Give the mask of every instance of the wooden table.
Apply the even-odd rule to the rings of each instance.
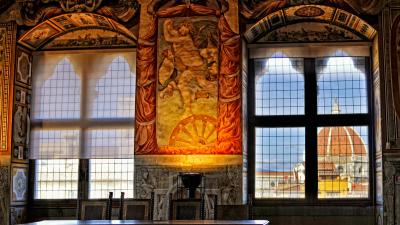
[[[266,220],[166,220],[162,221],[144,220],[44,220],[46,221],[28,223],[24,225],[266,225],[270,222]]]

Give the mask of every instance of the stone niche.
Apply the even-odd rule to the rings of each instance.
[[[178,190],[177,181],[179,172],[199,172],[204,173],[204,180],[205,194],[204,198],[205,202],[205,213],[206,219],[213,219],[214,205],[214,196],[217,196],[218,204],[242,204],[242,189],[243,185],[242,168],[242,155],[150,155],[144,156],[135,156],[135,198],[150,198],[151,192],[154,192],[154,211],[153,220],[163,220],[168,219],[169,205],[169,200],[170,194],[176,199]]]

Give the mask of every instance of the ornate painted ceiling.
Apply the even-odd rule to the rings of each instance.
[[[241,0],[241,8],[240,13],[244,18],[249,19],[257,20],[271,13],[288,7],[293,6],[308,4],[317,4],[326,5],[343,9],[358,15],[374,15],[380,12],[385,5],[392,0]]]
[[[39,24],[22,36],[18,42],[31,50],[44,49],[82,48],[111,47],[126,47],[135,46],[137,39],[126,27],[113,20],[97,14],[89,13],[69,13],[54,17]]]
[[[324,5],[313,5],[299,5],[281,9],[269,14],[247,29],[244,36],[249,43],[256,41],[261,37],[265,36],[261,42],[270,42],[276,40],[280,40],[281,41],[292,38],[292,41],[329,41],[330,39],[337,40],[344,40],[348,39],[355,40],[372,40],[377,32],[372,26],[357,16],[344,10]],[[316,36],[314,40],[304,39],[306,40],[299,39],[299,37],[310,37],[311,33]],[[304,22],[301,26],[292,26],[289,30],[289,25]],[[316,26],[312,27],[308,26],[312,21]],[[301,32],[306,32],[308,35],[297,35]],[[276,37],[271,37],[272,34]],[[286,30],[279,29],[281,28],[286,29]],[[269,34],[266,36],[263,34]]]
[[[139,6],[139,2],[136,0],[16,0],[15,11],[13,14],[17,14],[15,19],[21,24],[29,26],[33,26],[45,20],[65,13],[82,12],[88,12],[98,14],[112,19],[120,23],[129,28],[135,25],[135,22],[138,14]]]

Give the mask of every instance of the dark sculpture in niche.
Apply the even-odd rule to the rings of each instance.
[[[17,0],[17,5],[21,18],[21,20],[24,25],[33,26],[45,20],[65,13],[78,12],[90,12],[102,15],[115,20],[129,28],[134,26],[136,24],[139,10],[139,2],[136,0],[113,0],[109,1],[95,0],[44,0]]]

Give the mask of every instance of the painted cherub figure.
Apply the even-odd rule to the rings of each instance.
[[[200,88],[194,78],[196,73],[201,73],[204,67],[204,63],[203,59],[200,55],[199,49],[195,45],[191,33],[193,27],[191,23],[187,21],[180,23],[177,29],[174,28],[172,19],[167,19],[164,23],[164,39],[172,44],[172,51],[174,58],[174,66],[177,71],[177,84],[176,86],[180,93],[182,100],[185,114],[192,114],[192,103],[194,100],[196,91]]]
[[[173,21],[171,19],[167,19],[164,23],[164,37],[166,41],[172,43],[173,50],[175,57],[176,67],[180,73],[186,70],[198,70],[203,64],[203,60],[200,55],[199,50],[195,45],[193,39],[191,35],[191,30],[193,30],[193,27],[191,23],[187,21],[183,21],[179,26],[178,29],[174,29],[173,25]]]

